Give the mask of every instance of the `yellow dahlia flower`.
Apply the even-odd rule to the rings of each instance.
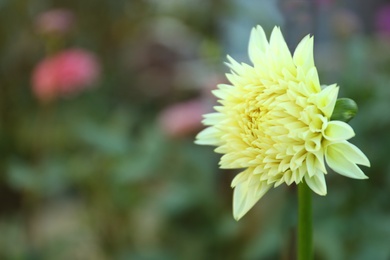
[[[313,191],[320,195],[326,195],[327,189],[324,176],[327,172],[325,161],[330,168],[342,175],[357,179],[368,178],[356,164],[370,166],[369,160],[357,147],[347,141],[355,135],[353,130],[346,122],[330,120],[337,99],[338,91],[336,84],[321,87],[313,58],[313,38],[308,35],[300,42],[292,56],[278,27],[273,28],[269,43],[261,26],[252,29],[249,44],[249,56],[253,66],[237,62],[228,56],[231,73],[226,75],[232,85],[220,84],[213,94],[219,98],[219,105],[214,107],[217,112],[204,115],[203,124],[209,127],[198,134],[195,143],[216,146],[215,152],[223,154],[220,160],[220,169],[243,169],[230,184],[234,187],[233,214],[238,221],[272,186],[278,186],[283,183],[290,185],[294,183],[298,184],[304,180]]]

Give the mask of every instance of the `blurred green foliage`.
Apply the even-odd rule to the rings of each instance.
[[[226,69],[221,66],[226,52],[219,41],[223,33],[220,19],[227,15],[244,16],[235,5],[226,1],[110,1],[41,1],[3,0],[0,4],[0,13],[4,25],[0,29],[0,231],[0,259],[274,259],[293,259],[296,215],[295,187],[281,187],[272,191],[240,222],[235,222],[231,215],[231,196],[230,182],[235,173],[217,171],[218,156],[209,148],[193,145],[193,133],[178,137],[168,137],[157,121],[163,108],[201,95],[198,76],[209,77],[208,70],[218,74]],[[315,259],[388,259],[390,255],[388,244],[390,235],[389,178],[390,117],[386,114],[389,109],[390,55],[389,42],[374,35],[355,34],[346,39],[335,39],[335,44],[315,57],[324,85],[335,79],[341,87],[341,96],[353,98],[359,104],[359,114],[350,122],[358,135],[353,141],[370,157],[372,168],[363,170],[371,178],[367,181],[355,181],[330,173],[328,177],[328,196],[314,198]],[[36,63],[53,51],[70,47],[81,47],[96,53],[102,63],[103,71],[100,80],[93,89],[46,104],[39,102],[31,90],[31,73]],[[54,40],[36,32],[35,19],[40,13],[58,7],[70,9],[75,15],[75,25],[69,33]],[[158,31],[167,19],[181,25],[166,33],[173,36],[169,39],[162,37]],[[196,70],[184,71],[177,69],[194,60],[201,63]],[[329,57],[321,63],[321,57]]]

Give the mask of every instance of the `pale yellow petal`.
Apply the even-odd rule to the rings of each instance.
[[[313,67],[314,67],[313,46],[313,41],[314,43],[313,37],[310,37],[310,35],[308,35],[302,39],[295,50],[293,57],[294,62],[296,66],[301,67],[307,72],[308,71]]]
[[[318,173],[314,175],[311,177],[307,175],[305,175],[305,181],[310,188],[316,193],[319,195],[324,196],[327,194],[327,188],[325,178],[323,173],[322,172],[318,172]]]
[[[357,147],[351,143],[350,143],[346,141],[341,141],[343,142],[336,143],[331,145],[333,150],[337,150],[338,152],[343,154],[347,159],[348,160],[354,163],[365,166],[370,167],[370,163],[368,159],[364,153]]]
[[[335,84],[328,86],[322,90],[322,91],[312,98],[310,100],[318,106],[318,107],[324,114],[327,118],[330,118],[333,112],[336,102],[339,89],[336,84]]]
[[[234,189],[233,198],[233,215],[236,220],[238,220],[242,218],[255,204],[272,186],[267,184],[263,182],[259,182],[256,186],[249,186],[249,182],[242,182],[236,185]]]
[[[308,72],[306,76],[306,83],[307,87],[311,94],[312,93],[319,93],[321,90],[320,84],[318,76],[317,69],[314,67],[312,67]]]
[[[359,154],[350,155],[345,152],[345,146],[341,148],[338,144],[331,144],[326,147],[325,155],[326,161],[330,168],[336,172],[347,177],[358,179],[366,179],[368,178],[363,172],[356,164],[356,163],[350,160],[352,158],[357,159],[353,158]]]
[[[266,36],[262,27],[261,26],[257,26],[257,27],[252,29],[249,42],[248,51],[249,57],[252,62],[255,63],[259,62],[262,56],[261,54],[264,53],[268,45],[268,40],[267,42]]]
[[[229,55],[227,55],[227,57],[228,61],[230,62],[225,64],[228,65],[232,70],[233,71],[239,74],[240,75],[244,73],[245,72],[241,64],[240,64],[234,59]]]
[[[318,170],[324,173],[328,173],[327,172],[325,165],[324,157],[324,153],[323,149],[322,149],[318,151],[313,153],[316,157],[317,158],[315,166]]]
[[[226,118],[224,114],[218,113],[210,113],[203,116],[205,118],[202,121],[203,124],[207,126],[215,125],[221,122]]]
[[[236,187],[237,185],[243,183],[243,182],[247,182],[251,173],[250,171],[246,170],[236,175],[233,179],[231,185],[232,188]]]
[[[221,157],[220,162],[220,168],[223,169],[235,169],[248,167],[253,159],[252,157],[246,156],[245,157],[244,153],[238,152],[232,152],[225,154]]]
[[[270,37],[270,48],[272,49],[273,53],[277,55],[278,57],[278,61],[280,64],[281,69],[286,67],[291,71],[293,68],[293,60],[291,54],[289,50],[286,42],[283,36],[279,27],[274,27]]]
[[[347,140],[355,136],[355,132],[354,131],[350,125],[344,122],[340,121],[331,121],[327,123],[326,127],[323,131],[323,135],[327,140],[332,141],[338,141]]]
[[[306,158],[306,162],[307,174],[310,178],[311,177],[317,174],[317,172],[321,171],[320,168],[320,163],[317,158],[313,153],[308,153]]]
[[[323,148],[322,147],[321,143],[322,135],[319,133],[314,133],[310,132],[307,136],[306,138],[305,147],[306,151],[311,152],[316,152]]]
[[[223,99],[227,99],[230,95],[228,91],[219,89],[214,89],[216,90],[212,90],[213,95],[217,97],[218,98]]]
[[[201,131],[196,137],[195,143],[201,145],[210,145],[215,146],[222,145],[223,143],[220,138],[220,131],[213,127],[208,127]]]

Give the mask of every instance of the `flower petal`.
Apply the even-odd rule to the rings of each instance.
[[[352,144],[346,141],[345,141],[337,143],[331,144],[333,150],[337,150],[340,154],[341,152],[345,158],[350,161],[357,164],[365,166],[370,167],[370,163],[367,157],[366,156],[359,148]]]
[[[340,141],[347,140],[355,136],[355,132],[354,131],[350,125],[344,122],[340,121],[331,121],[327,123],[326,128],[322,131],[325,138],[330,141]]]
[[[349,142],[339,143],[331,144],[326,147],[325,155],[326,161],[330,168],[336,172],[347,177],[358,179],[366,179],[368,178],[356,164],[357,163],[365,165],[369,165],[368,160],[362,152],[353,146],[345,145]]]
[[[248,52],[250,59],[253,63],[257,63],[260,59],[261,57],[261,53],[264,53],[268,45],[268,40],[267,42],[266,36],[262,27],[261,26],[257,26],[257,27],[252,29],[249,42],[248,51]]]
[[[294,66],[292,57],[287,45],[287,44],[283,36],[279,27],[275,26],[272,32],[270,37],[270,41],[269,45],[272,50],[272,52],[278,56],[278,61],[283,68],[288,68],[290,72],[292,70],[293,70]]]
[[[306,175],[310,176],[310,177],[315,175],[318,169],[316,167],[315,169],[316,161],[317,159],[315,155],[311,153],[308,153],[306,159],[307,174]]]
[[[247,155],[243,152],[234,152],[232,151],[228,153],[223,155],[220,160],[219,164],[221,169],[235,169],[244,168],[248,167],[248,166],[253,159],[254,158]]]
[[[221,113],[208,113],[210,114],[205,114],[203,117],[205,118],[202,121],[203,124],[207,126],[215,125],[219,123],[220,122],[225,119],[225,115]]]
[[[254,205],[272,186],[265,182],[257,181],[257,183],[249,185],[251,179],[247,179],[247,180],[239,182],[234,188],[233,201],[233,215],[236,220],[238,220],[244,216]],[[245,171],[239,174],[245,174]]]
[[[195,143],[201,145],[210,145],[217,146],[222,145],[222,142],[219,137],[220,133],[220,131],[213,127],[208,127],[201,131],[196,137]]]
[[[310,35],[305,36],[298,45],[295,51],[293,56],[293,60],[296,66],[301,67],[307,72],[308,71],[313,67],[314,67],[313,48],[313,37],[310,37]]]
[[[324,113],[327,118],[330,118],[333,112],[337,99],[337,97],[339,89],[336,84],[334,84],[324,88],[324,89],[312,98],[316,99],[315,103],[322,112]]]
[[[313,67],[307,72],[306,79],[306,85],[308,89],[311,93],[319,93],[321,90],[318,74],[317,69],[314,67]]]
[[[245,73],[245,71],[242,65],[242,64],[239,63],[229,55],[227,55],[228,63],[225,63],[232,71],[238,73],[236,74],[241,75]]]
[[[316,162],[315,167],[320,171],[326,174],[327,172],[325,165],[324,158],[324,152],[322,149],[318,151],[313,153],[317,159]]]
[[[327,188],[325,178],[323,173],[321,172],[317,172],[317,174],[316,174],[311,177],[307,175],[305,175],[305,181],[310,188],[316,193],[322,196],[325,196],[327,193]]]

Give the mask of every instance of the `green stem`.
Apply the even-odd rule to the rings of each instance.
[[[313,260],[313,253],[312,244],[313,246],[312,237],[312,213],[311,190],[304,181],[298,185],[298,246],[298,260]]]

